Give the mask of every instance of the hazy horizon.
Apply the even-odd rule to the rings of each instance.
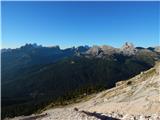
[[[61,50],[62,49],[65,49],[74,47],[85,46],[91,47],[96,46],[105,46],[105,45],[114,47],[115,48],[120,48],[127,42],[127,43],[131,43],[135,46],[133,47],[144,47],[142,48],[155,47],[160,46],[159,44],[152,46],[140,46],[133,44],[135,43],[129,42],[127,41],[125,42],[119,46],[117,47],[118,46],[113,46],[108,44],[104,44],[98,45],[97,44],[89,45],[87,44],[74,46],[62,47],[62,46],[57,44],[53,45],[54,44],[49,45],[45,45],[36,43],[25,43],[20,46],[19,46],[12,48],[4,48],[4,47],[0,49],[14,49],[19,48],[26,45],[27,44],[33,44],[31,45],[36,44],[37,46],[48,47],[52,47],[59,46]]]

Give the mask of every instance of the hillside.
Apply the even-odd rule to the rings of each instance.
[[[160,89],[160,62],[159,62],[152,68],[146,71],[142,72],[134,77],[126,81],[122,81],[117,83],[117,86],[111,89],[100,92],[101,93],[91,95],[91,96],[79,103],[70,105],[63,107],[51,109],[47,110],[40,114],[23,117],[17,117],[12,120],[15,120],[22,119],[22,118],[27,120],[28,119],[35,118],[38,120],[74,120],[83,120],[81,119],[90,120],[120,120],[118,119],[129,120],[133,119],[136,120],[159,120],[160,118],[160,100],[159,96],[160,92],[159,87]]]
[[[155,47],[146,48],[138,47],[134,47],[133,44],[125,43],[122,48],[114,48],[110,46],[95,46],[91,47],[83,46],[75,47],[62,50],[57,46],[49,47],[45,47],[29,44],[16,49],[12,49],[2,50],[2,113],[2,118],[9,117],[24,115],[28,115],[32,114],[41,110],[51,103],[54,103],[53,106],[66,105],[74,102],[82,98],[91,94],[99,92],[103,90],[109,89],[115,86],[118,81],[122,80],[126,80],[138,74],[142,71],[147,70],[154,66],[156,61],[160,60],[160,54],[158,51],[158,47],[154,48]]]

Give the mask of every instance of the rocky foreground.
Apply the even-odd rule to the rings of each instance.
[[[157,63],[155,67],[136,76],[126,81],[122,81],[117,83],[115,87],[109,90],[104,91],[98,94],[92,95],[89,100],[85,100],[79,103],[59,108],[50,109],[43,112],[42,114],[38,115],[24,116],[16,117],[12,120],[36,120],[34,119],[41,120],[160,120],[160,63]]]
[[[112,112],[108,113],[101,113],[84,111],[78,111],[78,109],[76,108],[72,109],[66,108],[61,109],[63,108],[58,108],[56,109],[47,111],[47,112],[40,115],[35,115],[24,117],[18,117],[13,119],[16,120],[160,120],[160,114],[144,115],[137,115],[121,113]]]

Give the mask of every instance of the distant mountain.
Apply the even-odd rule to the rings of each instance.
[[[3,50],[1,51],[2,65],[2,87],[2,116],[5,117],[9,116],[11,117],[19,115],[26,115],[31,114],[36,111],[43,108],[50,103],[54,102],[54,105],[62,105],[66,104],[66,101],[77,98],[106,89],[114,87],[116,83],[121,80],[125,80],[137,74],[154,66],[155,62],[160,60],[160,52],[158,52],[157,47],[152,49],[150,48],[134,47],[134,45],[130,43],[125,43],[122,48],[115,48],[107,45],[101,46],[92,46],[94,47],[83,46],[68,48],[63,50],[58,47],[60,46],[47,47],[39,46],[35,44],[26,44],[26,45],[16,49]]]
[[[32,44],[26,44],[26,45],[19,47],[21,48],[11,49],[2,49],[1,52],[2,69],[2,73],[7,74],[11,72],[12,73],[17,71],[22,68],[29,67],[34,65],[45,64],[53,63],[59,60],[69,57],[73,56],[79,52],[81,52],[81,53],[86,51],[90,48],[86,46],[80,46],[76,48],[75,47],[71,48],[64,49],[64,50],[59,48],[59,46],[46,47],[40,46],[42,45]]]
[[[2,49],[1,51],[3,64],[8,63],[12,64],[16,64],[21,65],[19,64],[26,65],[24,64],[30,65],[48,63],[52,63],[63,58],[72,56],[78,52],[84,52],[88,50],[90,48],[86,46],[80,46],[76,48],[75,47],[66,49],[63,50],[58,47],[60,46],[44,47],[40,46],[42,45],[32,44],[27,44],[19,48],[15,49]]]
[[[140,47],[133,47],[135,46],[131,43],[126,42],[121,48],[116,48],[109,46],[105,45],[101,46],[95,46],[91,47],[87,52],[86,51],[84,55],[89,56],[99,57],[103,57],[108,56],[106,55],[112,56],[116,54],[119,54],[127,56],[135,56],[142,53],[145,54],[145,53],[148,54],[152,54],[155,59],[159,59],[157,57],[159,56],[160,50],[160,46],[146,48]]]

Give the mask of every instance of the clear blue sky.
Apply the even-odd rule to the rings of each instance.
[[[112,1],[104,2],[52,2],[31,2],[2,2],[2,47],[9,48],[7,47],[13,48],[18,47],[27,43],[34,43],[41,44],[45,46],[60,45],[61,49],[62,48],[81,45],[111,45],[115,47],[121,47],[124,42],[128,41],[133,43],[137,46],[143,46],[145,47],[158,45],[159,41],[159,30],[160,2],[110,2]]]

